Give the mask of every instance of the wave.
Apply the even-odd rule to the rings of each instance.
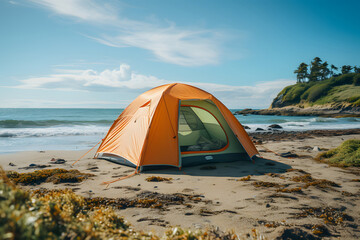
[[[0,128],[21,128],[42,127],[47,127],[63,125],[87,125],[91,124],[98,125],[108,125],[114,122],[112,121],[106,120],[86,121],[78,121],[58,120],[39,120],[35,121],[21,120],[14,120],[11,119],[7,120],[0,120]]]
[[[84,126],[80,127],[62,127],[40,128],[24,128],[20,129],[16,128],[12,129],[0,129],[0,138],[17,138],[38,137],[43,137],[66,136],[86,136],[95,135],[104,136],[109,128],[104,126],[105,127],[93,126]]]

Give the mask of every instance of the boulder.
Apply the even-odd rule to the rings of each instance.
[[[288,152],[284,153],[280,153],[280,156],[285,158],[289,158],[298,157],[298,155],[294,153]]]
[[[284,127],[279,126],[281,125],[275,124],[273,124],[267,127],[277,129],[281,129]]]

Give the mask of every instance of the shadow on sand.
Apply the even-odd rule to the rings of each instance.
[[[242,177],[250,175],[263,175],[267,173],[284,173],[288,169],[292,168],[290,165],[284,164],[273,160],[261,158],[257,158],[254,162],[248,161],[240,161],[221,163],[212,163],[189,167],[185,167],[180,170],[177,168],[168,167],[159,169],[160,168],[152,169],[147,169],[142,173],[151,174],[163,174],[182,175],[201,176],[224,177]]]

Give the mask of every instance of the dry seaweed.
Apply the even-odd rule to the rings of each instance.
[[[308,208],[303,208],[301,213],[296,214],[297,219],[298,218],[304,218],[310,216],[323,219],[325,224],[334,225],[338,225],[342,224],[344,220],[348,220],[350,221],[354,220],[348,215],[344,213],[345,208],[333,208],[329,207],[321,208],[316,208],[310,207]]]
[[[288,193],[294,193],[294,192],[298,193],[302,193],[302,191],[301,187],[297,187],[295,188],[287,188],[277,189],[277,192]]]
[[[293,181],[297,182],[306,183],[304,186],[304,188],[308,188],[309,186],[313,186],[321,188],[335,187],[339,187],[339,185],[332,181],[324,179],[314,179],[310,174],[306,174],[301,176],[296,176],[290,179]]]
[[[116,214],[111,206],[104,205],[92,206],[87,203],[87,199],[81,196],[77,195],[72,190],[49,190],[43,189],[37,190],[31,193],[20,189],[7,178],[5,173],[0,166],[0,190],[1,194],[0,201],[0,239],[77,239],[81,240],[120,239],[138,239],[159,240],[161,238],[153,233],[146,233],[132,229],[130,225],[121,217]],[[223,232],[216,228],[195,231],[178,228],[168,229],[163,239],[174,239],[178,240],[183,239],[224,239],[231,240],[239,239],[240,236],[231,231],[227,232]],[[259,233],[255,230],[256,236],[263,237]]]
[[[247,176],[239,179],[236,181],[249,181],[251,178],[251,176],[249,175]]]
[[[311,229],[313,233],[314,234],[318,236],[330,235],[329,234],[328,230],[324,225],[320,224],[316,224],[314,225],[313,225]]]
[[[68,183],[81,182],[90,177],[95,175],[86,173],[82,173],[77,170],[68,170],[56,168],[55,169],[51,169],[37,170],[33,172],[25,173],[20,173],[13,171],[7,172],[7,177],[15,183],[19,183],[25,185],[37,185],[46,182],[52,182],[56,184],[61,183]]]
[[[264,187],[268,188],[273,187],[279,188],[283,186],[284,185],[276,184],[278,183],[268,182],[261,181],[257,181],[252,184],[256,187]]]
[[[307,172],[301,169],[296,169],[293,168],[285,170],[288,172],[297,172],[305,174],[309,174]]]
[[[271,177],[279,177],[280,175],[281,174],[273,173],[267,173],[265,174]]]
[[[148,182],[161,182],[166,181],[164,182],[169,182],[173,179],[171,178],[166,178],[158,176],[150,176],[152,177],[147,177],[145,180]]]
[[[91,198],[85,198],[87,208],[93,208],[103,206],[111,206],[118,209],[135,208],[149,208],[166,209],[167,206],[174,205],[182,205],[188,208],[192,206],[188,203],[209,202],[196,195],[188,195],[179,193],[173,194],[163,194],[155,192],[143,191],[133,198],[105,198],[101,197]]]

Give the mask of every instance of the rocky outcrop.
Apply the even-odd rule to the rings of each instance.
[[[278,108],[273,108],[257,110],[250,109],[246,109],[233,113],[236,115],[240,114],[245,115],[249,114],[258,115],[272,115],[295,116],[310,116],[333,117],[360,117],[360,107],[349,106],[342,104],[335,104],[330,106],[318,106],[308,107],[290,106]]]

